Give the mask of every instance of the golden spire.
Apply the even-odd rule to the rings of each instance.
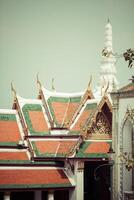
[[[52,91],[56,92],[54,91],[57,91],[55,89],[54,82],[54,78],[52,78]]]
[[[13,87],[13,83],[11,81],[11,92],[12,90],[14,97],[14,101],[16,98],[16,93],[17,95],[15,88]]]
[[[104,89],[105,87],[106,81],[103,75],[103,83],[102,81],[103,84],[101,86],[101,95],[102,97],[104,93]]]
[[[104,95],[106,95],[108,91],[109,85],[109,80],[107,83],[107,86],[104,92]]]
[[[87,90],[91,90],[92,79],[92,75],[91,74],[90,79],[88,85],[88,86]]]
[[[37,84],[39,88],[40,91],[42,86],[41,83],[39,79],[39,72],[37,75]]]

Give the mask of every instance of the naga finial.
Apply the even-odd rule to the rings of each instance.
[[[14,87],[13,86],[13,82],[11,82],[11,91],[13,92],[14,96],[14,101],[16,99],[16,95],[17,93]]]
[[[92,79],[92,75],[91,74],[90,79],[88,85],[88,86],[87,90],[91,90]]]
[[[39,78],[39,72],[37,75],[37,84],[39,87],[39,89],[40,91],[42,86],[40,81]]]
[[[54,84],[54,78],[52,78],[52,91],[56,92],[54,91],[56,91]]]

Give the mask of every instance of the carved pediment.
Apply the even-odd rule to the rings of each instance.
[[[103,112],[99,112],[96,117],[96,119],[92,122],[91,126],[89,125],[87,129],[87,131],[86,138],[90,138],[103,139],[111,138],[112,128],[112,127],[107,118]]]

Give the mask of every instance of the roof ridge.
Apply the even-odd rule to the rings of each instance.
[[[134,86],[134,83],[132,82],[131,82],[126,85],[122,87],[118,90],[120,92],[125,90],[130,86]],[[133,90],[134,90],[134,89],[133,88]]]
[[[90,87],[90,91],[89,88],[89,86],[88,89],[87,89],[82,97],[80,102],[75,112],[74,111],[74,116],[73,114],[71,121],[70,119],[69,127],[73,124],[76,119],[78,115],[81,111],[84,105],[85,105],[88,100],[89,96],[91,97],[92,98],[90,99],[94,98],[93,94],[91,92],[92,92]],[[89,94],[90,92],[91,95],[91,96]]]

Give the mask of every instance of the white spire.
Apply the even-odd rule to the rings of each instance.
[[[96,93],[97,93],[97,96],[103,94],[107,86],[108,86],[107,92],[110,93],[112,91],[113,87],[113,83],[117,86],[116,74],[115,61],[116,63],[115,57],[113,53],[112,38],[112,27],[110,23],[109,18],[108,21],[105,27],[105,36],[104,45],[105,45],[103,50],[102,51],[102,57],[100,75],[99,81]]]
[[[108,21],[105,27],[105,48],[108,50],[106,51],[110,51],[113,52],[112,43],[112,27],[110,23],[109,18]]]

